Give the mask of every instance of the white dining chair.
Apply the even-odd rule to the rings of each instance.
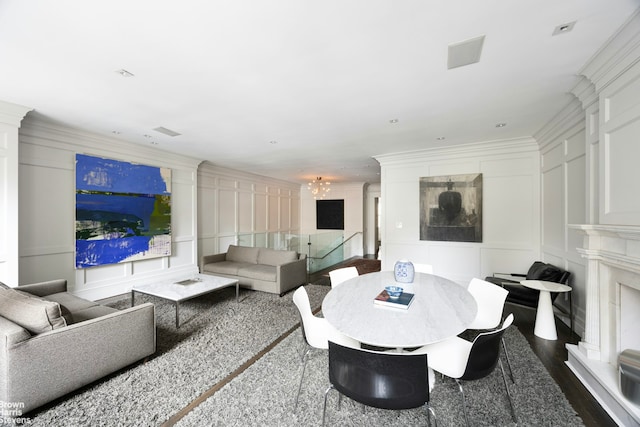
[[[455,380],[461,393],[464,414],[467,427],[469,423],[467,411],[465,394],[462,385],[462,381],[478,380],[489,376],[499,365],[513,418],[517,424],[517,418],[502,363],[500,359],[500,341],[507,328],[512,324],[514,317],[511,313],[498,329],[478,334],[475,339],[471,342],[459,337],[455,336],[436,343],[427,345],[415,350],[413,354],[427,354],[429,367],[438,372]]]
[[[413,263],[414,269],[414,271],[418,273],[433,274],[433,269],[432,265],[428,264]]]
[[[486,281],[474,277],[469,284],[467,290],[471,293],[475,300],[477,305],[477,314],[471,324],[467,326],[467,330],[484,330],[497,328],[501,324],[504,307],[508,292],[502,287]],[[515,382],[514,376],[504,338],[501,339],[510,375],[512,382]]]
[[[314,316],[311,309],[308,295],[304,287],[300,286],[293,294],[293,301],[297,308],[301,319],[301,330],[303,345],[302,352],[302,371],[299,385],[295,400],[294,410],[297,408],[298,403],[309,353],[314,349],[328,350],[329,340],[345,346],[360,348],[359,342],[342,334],[329,324],[326,319]]]
[[[341,283],[349,279],[359,276],[358,269],[354,266],[346,267],[333,270],[329,272],[330,279],[332,288]]]

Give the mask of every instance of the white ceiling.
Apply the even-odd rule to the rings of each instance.
[[[82,0],[0,0],[0,99],[34,108],[34,113],[62,123],[139,144],[153,144],[159,149],[189,155],[224,166],[300,183],[316,176],[336,182],[360,181],[379,182],[379,166],[371,156],[457,144],[531,136],[572,99],[569,93],[582,66],[640,5],[640,0],[183,0],[113,0],[101,2]],[[447,45],[485,35],[480,63],[447,70]],[[576,21],[572,32],[551,36],[556,26]],[[172,138],[152,130],[161,126],[180,133]],[[135,75],[127,78],[115,72],[122,68]]]

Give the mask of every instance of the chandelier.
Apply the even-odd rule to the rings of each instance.
[[[325,195],[330,191],[330,182],[326,181],[322,181],[322,177],[317,177],[317,178],[308,183],[307,189],[312,193],[314,199],[324,199]]]

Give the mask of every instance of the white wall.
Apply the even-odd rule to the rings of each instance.
[[[325,199],[337,200],[344,199],[344,239],[352,237],[348,244],[345,245],[345,251],[344,255],[345,259],[356,256],[364,256],[364,210],[365,204],[364,183],[332,183],[330,192]],[[316,205],[312,195],[304,184],[300,188],[301,214],[301,229],[302,233],[311,234],[327,232],[329,230],[316,230]]]
[[[124,142],[50,123],[35,116],[28,115],[23,121],[19,136],[19,185],[20,239],[19,246],[20,256],[19,283],[23,284],[58,278],[66,279],[70,291],[80,296],[93,300],[124,293],[130,290],[133,284],[184,274],[192,274],[197,268],[196,179],[199,160],[165,152],[154,148]],[[80,153],[149,165],[172,168],[172,256],[75,270],[75,153]]]
[[[376,217],[375,208],[376,210],[375,199],[381,197],[381,186],[378,182],[377,184],[370,184],[366,186],[365,195],[365,212],[364,219],[365,223],[364,234],[364,253],[367,255],[372,255],[376,254],[377,248],[377,242],[375,241]]]
[[[417,263],[433,264],[434,273],[464,284],[474,277],[482,278],[495,272],[526,272],[531,263],[539,258],[540,214],[539,161],[538,148],[532,138],[520,140],[477,143],[449,149],[425,150],[416,152],[392,154],[376,157],[382,167],[382,269],[392,269],[396,260],[405,258]],[[483,173],[483,243],[421,241],[419,230],[419,181],[421,177],[462,174]]]
[[[576,332],[583,337],[588,315],[587,310],[588,261],[575,250],[583,246],[583,234],[571,224],[640,225],[640,198],[634,186],[640,179],[638,164],[640,157],[640,101],[640,17],[637,13],[584,67],[579,80],[571,91],[574,97],[560,112],[535,135],[542,153],[542,258],[546,261],[564,267],[573,274],[571,280]],[[559,303],[568,304],[566,298]]]
[[[19,241],[18,225],[19,221],[18,198],[18,163],[18,129],[24,116],[29,110],[28,108],[0,101],[0,281],[9,284],[17,284],[19,279],[19,255],[18,251]]]
[[[225,168],[205,162],[200,165],[198,172],[198,215],[199,229],[198,242],[200,256],[225,252],[230,244],[244,243],[262,247],[288,248],[291,235],[299,234],[300,224],[300,185]],[[306,245],[301,251],[306,253]]]

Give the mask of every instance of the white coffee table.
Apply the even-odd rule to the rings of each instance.
[[[236,289],[236,302],[239,303],[239,284],[237,280],[224,277],[206,274],[198,274],[190,278],[182,280],[181,279],[157,282],[149,284],[138,285],[134,285],[131,292],[131,305],[134,306],[134,296],[136,292],[153,296],[175,302],[176,310],[176,328],[179,328],[179,307],[180,303],[186,300],[206,294],[217,290],[235,285]]]
[[[573,289],[569,286],[558,283],[538,280],[524,280],[520,282],[523,286],[540,291],[535,323],[534,334],[539,337],[549,340],[557,340],[557,333],[550,292],[569,292]]]

